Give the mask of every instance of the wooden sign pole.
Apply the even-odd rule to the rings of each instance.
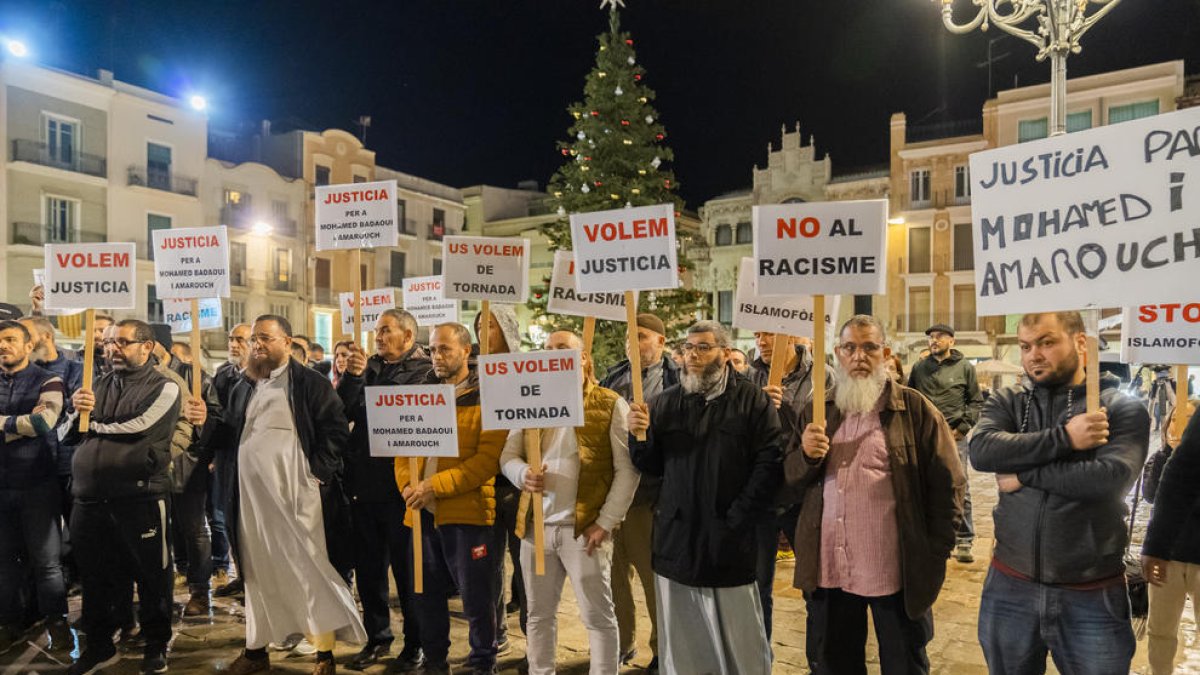
[[[414,593],[423,593],[423,557],[422,540],[421,509],[416,509],[411,512],[412,524],[413,567]],[[412,456],[409,460],[410,486],[415,489],[420,482],[418,458]]]
[[[625,300],[627,323],[627,338],[633,399],[635,404],[641,406],[644,402],[642,376],[642,369],[637,331],[637,310],[635,293],[631,291],[625,291]],[[639,432],[634,437],[639,441],[646,441],[646,432]]]
[[[596,321],[596,316],[588,316],[584,318],[582,340],[584,353],[591,354],[594,340]]]
[[[814,320],[813,343],[813,363],[811,377],[812,385],[813,423],[825,426],[826,368],[825,294],[813,295],[813,312]]]
[[[489,354],[491,313],[490,306],[490,301],[482,300],[481,304],[478,334],[479,344],[479,352],[480,356]]]
[[[1188,422],[1188,412],[1191,405],[1188,395],[1188,365],[1175,365],[1176,399],[1175,414],[1173,422],[1176,434],[1181,438]]]
[[[535,575],[541,576],[545,574],[544,508],[543,499],[543,493],[534,493],[530,495],[533,508],[533,522]],[[523,438],[530,470],[539,476],[542,470],[541,429],[525,429]]]
[[[784,377],[788,354],[786,353],[788,346],[789,336],[782,333],[776,333],[774,337],[772,351],[772,359],[770,365],[768,381],[768,386],[781,386]]]
[[[200,341],[200,319],[199,300],[194,298],[191,301],[191,337],[192,359],[192,399],[201,401],[202,372],[200,358],[201,354]]]
[[[353,284],[354,293],[353,300],[354,305],[353,336],[354,344],[362,346],[362,337],[361,330],[362,326],[361,305],[362,280],[361,263],[361,249],[354,249],[352,252],[352,259],[354,283]]]
[[[82,387],[83,390],[91,391],[93,387],[95,348],[94,333],[95,325],[95,309],[88,308],[85,314],[84,341],[84,357]],[[79,433],[87,433],[90,422],[90,412],[81,412],[79,423]]]

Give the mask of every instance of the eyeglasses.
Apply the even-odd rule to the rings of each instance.
[[[842,343],[837,348],[847,357],[854,356],[857,351],[861,350],[864,354],[873,355],[882,351],[884,347],[878,344],[868,342],[860,345],[855,343]]]
[[[276,340],[278,336],[274,336],[265,334],[258,334],[251,337],[251,341],[258,343],[269,343]]]
[[[135,344],[139,344],[150,341],[129,340],[124,338],[109,338],[102,341],[102,345],[105,347],[109,347],[114,346],[122,350],[126,349],[129,346]]]
[[[705,343],[694,343],[684,342],[679,348],[686,354],[694,350],[699,355],[706,355],[718,346]]]

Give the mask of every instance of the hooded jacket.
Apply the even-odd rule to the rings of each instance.
[[[1001,493],[993,513],[996,543],[993,557],[1009,568],[1042,584],[1081,584],[1110,578],[1123,573],[1123,557],[1128,542],[1125,499],[1145,461],[1149,442],[1149,415],[1140,403],[1119,391],[1120,381],[1112,375],[1101,376],[1100,405],[1107,409],[1110,439],[1105,445],[1086,451],[1073,450],[1065,426],[1070,417],[1086,412],[1086,384],[1047,387],[1035,386],[1029,381],[997,391],[990,396],[970,439],[970,458],[975,470],[1016,475],[1022,487],[1014,492]]]

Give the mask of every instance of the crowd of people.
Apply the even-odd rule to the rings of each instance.
[[[83,388],[83,356],[56,346],[56,327],[45,316],[0,319],[0,629],[5,643],[40,621],[50,636],[50,650],[70,649],[79,632],[81,651],[67,671],[87,675],[115,664],[123,646],[140,646],[144,674],[167,671],[176,583],[187,585],[184,620],[208,619],[214,594],[244,596],[245,648],[227,670],[232,675],[269,671],[271,650],[315,654],[314,674],[335,672],[337,642],[361,645],[342,665],[358,671],[385,662],[390,672],[450,673],[450,597],[461,596],[470,652],[465,667],[484,674],[511,650],[509,615],[514,613],[527,644],[528,673],[554,673],[563,585],[570,582],[587,633],[591,674],[615,673],[638,655],[635,575],[649,614],[650,671],[689,674],[768,674],[772,669],[773,584],[781,546],[795,556],[794,586],[804,592],[808,666],[817,674],[865,674],[868,609],[884,674],[929,673],[934,607],[950,560],[991,559],[981,598],[978,637],[991,673],[1043,673],[1049,657],[1062,673],[1127,673],[1135,650],[1124,558],[1129,545],[1125,498],[1146,465],[1154,513],[1144,541],[1144,571],[1150,583],[1149,649],[1152,673],[1172,673],[1185,597],[1200,593],[1200,432],[1195,417],[1181,436],[1162,423],[1163,452],[1147,463],[1152,422],[1145,406],[1103,377],[1098,411],[1087,412],[1084,330],[1077,312],[1024,315],[1017,329],[1024,379],[984,400],[971,363],[955,348],[955,329],[942,323],[928,328],[929,355],[913,365],[906,380],[881,322],[858,314],[839,327],[821,400],[815,401],[811,342],[758,332],[753,359],[733,347],[727,327],[714,321],[696,321],[673,353],[667,328],[654,314],[637,315],[643,403],[637,403],[630,360],[607,365],[602,381],[580,335],[568,329],[552,331],[540,348],[582,350],[584,425],[530,434],[482,429],[477,363],[479,318],[489,321],[487,354],[521,349],[518,320],[511,307],[495,304],[489,317],[477,317],[474,328],[447,322],[430,329],[428,344],[418,344],[415,317],[400,308],[383,311],[374,328],[373,353],[348,340],[334,344],[330,360],[282,316],[263,315],[228,332],[228,360],[193,395],[191,360],[200,356],[173,342],[167,326],[97,315],[91,388]],[[420,458],[412,475],[408,458],[371,457],[367,423],[367,388],[441,383],[455,387],[458,457]],[[967,468],[996,475],[994,551],[976,551]],[[544,512],[544,574],[534,574],[533,499]],[[420,518],[423,591],[414,592],[414,520]],[[68,593],[82,587],[82,618],[68,624]],[[396,650],[390,588],[395,586],[403,633]],[[771,363],[783,360],[781,384],[770,382]]]

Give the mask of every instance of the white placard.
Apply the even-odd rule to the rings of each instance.
[[[226,226],[153,230],[152,235],[156,281],[156,293],[158,298],[217,298],[230,296],[229,253]]]
[[[377,322],[383,311],[395,308],[395,289],[390,287],[360,292],[361,320],[361,329],[364,333],[373,331]],[[354,329],[354,292],[339,293],[339,303],[342,330],[342,334],[352,334]]]
[[[673,289],[679,286],[674,204],[661,204],[652,206],[572,214],[570,220],[576,267],[576,290],[581,293],[621,292],[631,290]]]
[[[396,180],[320,186],[315,187],[316,247],[317,251],[397,246],[398,242]]]
[[[413,315],[419,326],[435,326],[442,323],[458,322],[458,301],[445,298],[445,281],[443,276],[414,277],[404,279],[403,295],[404,309]]]
[[[171,332],[177,334],[190,332],[192,328],[191,305],[191,300],[166,298],[162,300],[165,323],[170,324]],[[222,305],[219,298],[205,298],[199,300],[200,322],[200,330],[206,330],[219,329],[223,327]]]
[[[485,300],[502,303],[521,304],[527,300],[530,244],[528,239],[518,238],[448,236],[444,238],[443,272],[446,286],[444,294],[447,299]]]
[[[1126,363],[1148,363],[1174,365],[1200,365],[1200,302],[1168,303],[1124,308],[1123,316],[1121,360]]]
[[[136,245],[132,243],[93,243],[89,244],[51,244],[44,247],[45,291],[45,309],[134,309],[136,305],[135,295],[136,279]]]
[[[370,455],[376,457],[459,457],[458,441],[456,403],[453,385],[430,384],[371,387],[365,387]]]
[[[1188,302],[1196,297],[1191,281],[1200,278],[1200,159],[1200,107],[973,154],[970,158],[977,313],[981,316],[1089,308],[1137,306],[1150,302]]]
[[[754,259],[745,256],[740,263],[733,327],[755,332],[781,333],[789,336],[814,337],[813,297],[808,295],[782,296],[759,296],[756,292],[757,282]],[[838,315],[841,295],[826,296],[825,327],[827,338],[831,342],[836,328],[834,324]]]
[[[45,291],[45,272],[43,268],[36,268],[32,270],[34,286],[39,286],[43,288],[43,300]],[[79,310],[53,310],[45,308],[43,302],[43,314],[47,316],[61,316],[77,314]]]
[[[752,206],[754,257],[756,261],[758,295],[881,294],[885,292],[886,272],[886,200],[848,201]]]
[[[579,293],[576,289],[574,252],[559,250],[555,254],[550,285],[548,290],[547,311],[556,314],[587,317],[591,316],[601,319],[624,322],[627,318],[623,292],[615,291],[591,293]],[[635,291],[634,298],[636,303],[637,295]]]
[[[480,356],[478,368],[482,425],[483,430],[584,426],[582,390],[583,385],[580,350],[550,350],[539,352]]]

